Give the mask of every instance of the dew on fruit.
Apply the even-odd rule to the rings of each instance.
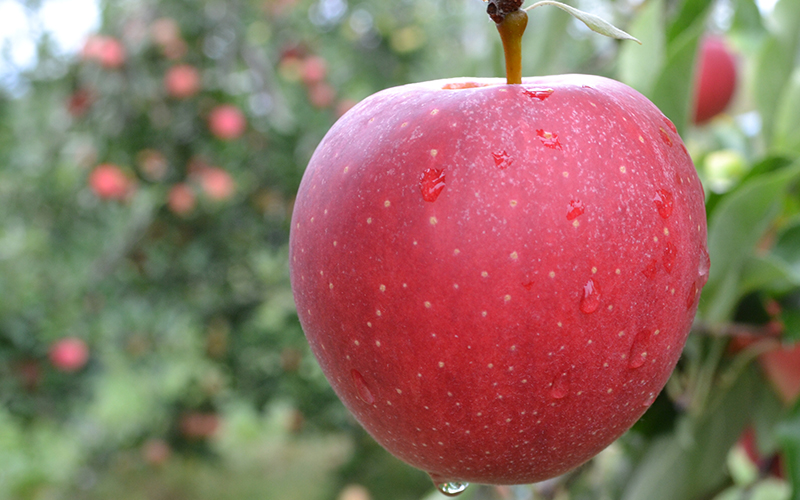
[[[543,145],[551,149],[557,149],[561,151],[562,147],[558,139],[557,134],[541,129],[539,129],[536,131],[539,138]]]
[[[523,94],[532,99],[536,99],[542,101],[546,99],[551,96],[554,92],[553,88],[537,89],[529,89],[523,88]]]
[[[664,142],[669,146],[673,145],[672,139],[671,138],[664,128],[660,127],[659,128],[660,136],[663,141]]]
[[[654,196],[653,200],[657,208],[659,214],[663,219],[669,218],[672,213],[673,209],[673,197],[671,193],[665,189],[660,189],[656,191],[655,198]]]
[[[568,395],[569,391],[569,379],[567,371],[557,375],[553,381],[552,386],[550,392],[550,396],[555,399],[562,399]]]
[[[632,369],[641,367],[647,359],[649,345],[651,337],[650,331],[646,329],[642,329],[635,337],[628,356],[628,367]]]
[[[585,212],[585,208],[580,200],[571,200],[568,207],[567,220],[573,220]]]
[[[511,165],[512,161],[509,154],[504,150],[500,150],[492,153],[495,164],[499,169],[503,170],[507,168]]]
[[[672,242],[668,242],[665,248],[662,261],[665,269],[667,273],[671,273],[677,256],[677,248]]]
[[[369,404],[373,404],[375,401],[375,399],[368,387],[363,377],[357,370],[353,369],[351,372],[351,377],[358,392],[359,396],[365,403]]]
[[[656,259],[652,259],[646,267],[641,271],[647,278],[651,280],[655,279],[657,272],[657,267],[658,263]]]
[[[647,407],[651,406],[654,402],[656,398],[656,393],[654,392],[650,392],[647,396],[642,405],[642,406]]]
[[[450,497],[455,497],[459,495],[465,491],[468,487],[470,483],[455,481],[449,482],[436,484],[438,491],[444,495]]]
[[[583,287],[583,291],[580,302],[580,310],[586,314],[591,314],[597,310],[600,304],[600,292],[599,288],[593,279],[589,279]]]
[[[424,200],[428,202],[435,202],[445,187],[445,174],[443,169],[428,168],[421,174],[419,183],[420,191]]]
[[[698,274],[702,287],[707,282],[710,268],[710,257],[708,253],[707,249],[704,245],[701,249],[700,261],[698,269]]]

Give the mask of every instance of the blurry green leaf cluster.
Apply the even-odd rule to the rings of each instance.
[[[499,39],[479,0],[236,0],[104,0],[101,25],[78,54],[59,54],[49,36],[38,34],[38,62],[0,92],[0,499],[245,499],[394,500],[438,498],[425,474],[401,464],[371,440],[340,405],[308,350],[294,308],[287,270],[287,243],[293,199],[307,162],[324,133],[352,104],[381,89],[414,81],[460,76],[501,76],[504,63]],[[469,488],[464,499],[786,500],[800,497],[800,339],[800,43],[800,0],[779,0],[769,12],[750,0],[576,0],[570,4],[614,23],[642,41],[642,45],[602,38],[558,9],[535,9],[524,42],[524,75],[582,72],[618,78],[652,99],[677,126],[706,186],[711,268],[693,333],[671,382],[636,427],[590,463],[567,476],[533,486]],[[692,123],[699,52],[709,33],[724,39],[736,56],[739,76],[735,97],[725,112],[702,126]],[[17,0],[34,19],[42,2]]]

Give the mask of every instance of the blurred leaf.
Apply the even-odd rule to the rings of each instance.
[[[796,28],[800,23],[800,0],[781,0],[775,6],[772,17],[772,22],[773,29],[765,41],[758,55],[755,66],[754,98],[762,119],[763,134],[767,141],[771,143],[780,101],[792,73],[800,37],[800,31]]]
[[[674,123],[681,135],[688,123],[693,99],[695,58],[700,38],[704,30],[703,22],[699,22],[693,26],[683,31],[680,37],[669,42],[667,49],[667,58],[666,63],[656,81],[652,94],[652,100],[667,117]]]
[[[568,13],[583,23],[593,31],[602,35],[617,39],[626,40],[631,40],[641,44],[639,40],[601,18],[591,13],[582,11],[573,7],[557,1],[551,0],[540,0],[524,10],[530,10],[542,5],[548,5],[556,7]]]
[[[792,416],[778,425],[776,431],[784,460],[784,468],[792,485],[792,493],[791,500],[800,500],[800,404],[796,404]]]
[[[800,155],[800,68],[795,68],[786,85],[777,106],[772,139],[772,149],[779,154],[795,156]]]
[[[734,0],[733,19],[731,30],[735,32],[756,33],[763,33],[765,29],[763,25],[761,14],[759,8],[754,0]]]
[[[694,29],[695,26],[704,24],[704,19],[713,4],[713,0],[684,0],[680,5],[678,12],[674,19],[670,24],[667,33],[667,39],[670,46],[680,38],[689,28]]]
[[[641,45],[629,44],[622,44],[620,48],[619,61],[619,76],[622,81],[645,95],[649,96],[666,58],[665,48],[664,17],[664,7],[663,0],[648,0],[640,8],[629,28],[631,34],[641,40]]]
[[[722,200],[713,214],[709,223],[708,247],[711,258],[711,266],[709,280],[704,289],[701,304],[705,319],[713,323],[721,321],[728,317],[738,297],[739,282],[746,259],[753,253],[759,241],[781,209],[781,201],[790,184],[800,176],[800,160],[790,166],[770,174],[754,178]]]
[[[633,472],[622,499],[627,500],[692,500],[704,497],[724,480],[726,459],[729,449],[738,439],[747,422],[753,401],[757,393],[757,378],[749,369],[730,388],[717,390],[726,390],[723,394],[717,394],[720,398],[717,406],[696,419],[687,415],[682,420],[673,434],[656,439],[649,445],[648,450]]]

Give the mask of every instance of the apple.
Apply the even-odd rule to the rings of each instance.
[[[312,85],[308,88],[308,97],[309,101],[315,108],[324,109],[331,107],[335,101],[336,95],[335,89],[329,84],[324,82],[320,82]]]
[[[91,35],[86,41],[81,53],[84,60],[96,61],[102,66],[109,69],[115,69],[121,67],[126,60],[126,52],[124,47],[120,41],[114,37],[102,35]]]
[[[151,438],[144,443],[141,450],[142,456],[146,463],[155,466],[162,466],[168,461],[172,453],[171,448],[167,442],[162,439],[155,438]]]
[[[78,371],[86,365],[89,357],[89,348],[83,340],[75,337],[66,337],[55,342],[51,347],[49,353],[50,360],[54,367],[63,372],[69,373]]]
[[[228,104],[215,106],[211,111],[208,118],[208,125],[212,134],[218,138],[224,140],[233,140],[239,138],[245,131],[247,124],[245,117],[241,110],[236,106]]]
[[[106,163],[97,166],[91,173],[89,177],[89,185],[93,192],[101,199],[114,200],[121,200],[127,197],[133,189],[133,184],[131,180],[117,165]]]
[[[188,439],[195,440],[206,439],[214,436],[220,428],[220,418],[216,413],[210,412],[191,411],[182,415],[179,422],[180,432]]]
[[[695,106],[693,120],[695,124],[704,124],[726,109],[734,94],[737,82],[737,70],[736,59],[722,38],[710,35],[703,38],[699,53],[695,89]]]
[[[301,73],[301,77],[305,85],[310,86],[323,82],[327,75],[327,64],[324,58],[317,56],[307,56],[302,62]]]
[[[177,215],[182,216],[187,215],[193,211],[196,205],[196,197],[193,189],[187,183],[180,183],[173,185],[168,194],[167,205],[170,210]]]
[[[179,64],[169,68],[166,73],[164,79],[164,85],[168,95],[177,99],[186,99],[196,94],[200,89],[200,75],[198,71],[194,66],[187,64]]]
[[[208,198],[217,201],[223,201],[228,199],[234,194],[236,186],[230,174],[224,169],[218,167],[202,166],[195,174],[198,178],[202,188]]]
[[[335,124],[316,149],[301,183],[293,211],[290,242],[291,279],[299,317],[310,345],[331,385],[350,411],[380,444],[408,463],[428,472],[436,483],[474,482],[496,484],[530,483],[557,476],[585,462],[626,431],[652,403],[673,370],[689,331],[709,268],[703,190],[691,160],[672,123],[645,97],[619,82],[595,76],[569,75],[526,79],[514,86],[497,79],[454,79],[412,84],[382,91],[357,104]]]
[[[800,396],[800,342],[789,346],[779,346],[760,355],[759,363],[765,375],[770,382],[782,401],[789,406],[795,403]]]

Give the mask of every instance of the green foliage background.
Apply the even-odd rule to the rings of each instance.
[[[500,41],[479,0],[235,0],[103,0],[101,34],[120,40],[127,56],[119,67],[108,68],[88,57],[58,55],[47,35],[39,38],[39,63],[0,90],[0,499],[362,499],[400,500],[438,497],[426,475],[396,461],[367,437],[337,400],[308,351],[294,308],[287,272],[288,228],[294,194],[315,146],[345,107],[383,88],[409,82],[455,76],[500,76],[503,71]],[[650,97],[678,126],[707,188],[711,272],[694,331],[668,387],[636,427],[589,464],[564,477],[538,485],[509,488],[471,487],[462,499],[800,499],[800,405],[779,398],[762,370],[763,353],[800,340],[800,63],[800,0],[779,0],[771,14],[763,15],[752,0],[580,0],[572,4],[612,21],[644,42],[643,46],[600,38],[556,8],[535,9],[524,42],[526,76],[583,71],[618,78]],[[718,32],[737,51],[741,75],[735,101],[727,113],[701,128],[690,123],[698,42],[707,32]],[[118,164],[136,186],[124,200],[102,200],[88,187],[90,172],[100,163]],[[225,142],[210,133],[206,122],[212,107],[232,103],[245,112],[248,128],[241,138]],[[58,371],[47,358],[54,342],[65,337],[81,338],[90,347],[88,364],[76,372]],[[168,96],[162,82],[169,67],[187,63],[201,71],[201,91],[185,100]],[[196,165],[216,166],[232,176],[236,192],[224,200],[208,195]],[[169,190],[185,182],[196,196],[196,207],[182,216],[169,208]],[[160,43],[153,27],[168,18],[178,27],[177,49]],[[748,461],[739,440],[746,428],[754,432],[762,461]],[[304,63],[321,57],[328,69],[321,79],[303,78]],[[208,433],[187,432],[186,420],[199,417],[212,424]],[[153,174],[146,160],[155,154],[166,170]],[[17,0],[35,17],[41,2]]]

